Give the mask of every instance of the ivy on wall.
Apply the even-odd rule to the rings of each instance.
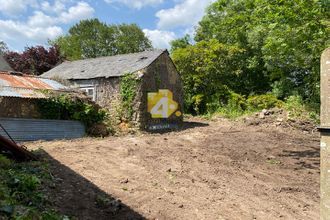
[[[121,77],[120,84],[121,107],[120,112],[121,117],[131,122],[134,113],[134,109],[133,108],[134,104],[134,100],[136,96],[138,87],[140,83],[140,79],[134,74],[128,73]]]

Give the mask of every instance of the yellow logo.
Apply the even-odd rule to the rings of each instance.
[[[157,93],[148,93],[148,112],[151,113],[152,118],[168,118],[175,112],[176,117],[177,116],[179,117],[183,114],[179,111],[177,111],[178,107],[178,103],[173,100],[173,93],[169,90],[164,90],[166,89],[162,90],[158,90],[160,91]]]

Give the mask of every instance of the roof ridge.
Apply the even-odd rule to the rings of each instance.
[[[69,61],[65,61],[62,63],[70,63],[82,61],[96,60],[101,59],[113,57],[125,56],[141,54],[147,52],[157,52],[157,51],[161,53],[165,52],[166,51],[168,50],[166,49],[153,49],[151,50],[147,50],[139,52],[135,52],[123,54],[118,54],[110,56],[103,56],[92,58],[88,58],[76,60],[71,61],[67,60]],[[60,63],[59,65],[61,65]]]

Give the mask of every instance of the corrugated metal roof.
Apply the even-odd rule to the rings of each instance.
[[[88,79],[104,77],[106,78],[113,77],[118,77],[123,75],[126,73],[133,73],[138,71],[147,67],[152,63],[162,54],[168,50],[153,50],[151,51],[144,51],[144,52],[113,56],[82,60],[70,62],[65,62],[47,72],[42,75],[42,77],[48,78],[75,79]]]
[[[43,90],[49,90],[58,91],[67,90],[68,88],[61,84],[53,80],[37,77],[26,75],[13,75],[7,72],[0,72],[0,96],[12,97],[33,98],[47,98]]]

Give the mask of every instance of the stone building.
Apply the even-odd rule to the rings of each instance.
[[[183,96],[182,80],[167,50],[153,50],[138,53],[96,58],[69,62],[65,62],[45,73],[41,76],[46,78],[67,80],[77,87],[85,91],[88,96],[98,104],[103,107],[109,109],[111,113],[115,114],[121,108],[132,108],[132,114],[129,120],[136,126],[141,129],[152,130],[158,130],[175,128],[182,122]],[[133,89],[135,94],[129,106],[123,105],[125,92],[127,80],[132,80],[136,81],[136,85]],[[134,76],[129,78],[128,76]]]

